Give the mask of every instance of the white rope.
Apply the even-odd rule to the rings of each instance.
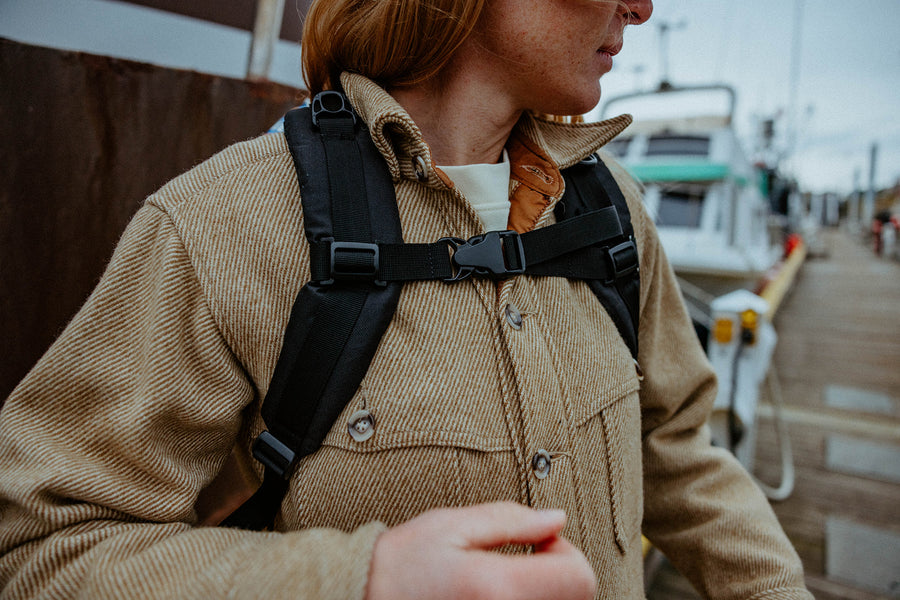
[[[776,440],[780,450],[782,466],[781,482],[777,488],[770,487],[754,477],[754,479],[769,500],[782,501],[786,499],[792,494],[795,482],[795,473],[793,461],[792,449],[786,423],[782,414],[783,399],[777,373],[773,364],[766,375],[770,398],[773,408],[773,417],[775,425]]]

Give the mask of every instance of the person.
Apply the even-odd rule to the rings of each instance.
[[[759,490],[729,453],[711,446],[705,422],[715,395],[715,379],[697,342],[651,220],[642,207],[639,187],[604,154],[628,202],[641,262],[639,352],[636,363],[608,315],[584,283],[559,277],[515,277],[498,282],[474,278],[453,286],[428,280],[404,285],[399,306],[361,385],[319,448],[297,466],[273,531],[254,531],[202,525],[196,502],[234,453],[247,458],[251,441],[266,427],[259,415],[295,296],[310,275],[297,177],[284,137],[276,132],[229,148],[153,193],[129,225],[99,285],[48,352],[8,399],[0,415],[0,498],[2,509],[0,574],[4,597],[171,598],[643,598],[642,531],[707,597],[809,599],[798,558]],[[563,189],[560,170],[594,153],[628,125],[627,115],[596,124],[568,124],[540,116],[583,114],[600,100],[599,80],[622,47],[623,29],[649,19],[652,0],[319,0],[309,10],[303,37],[304,71],[311,93],[342,87],[369,130],[392,175],[405,242],[430,242],[447,235],[467,239],[496,222],[520,232],[549,225]],[[373,417],[371,437],[361,441],[348,432],[349,418],[362,409]]]

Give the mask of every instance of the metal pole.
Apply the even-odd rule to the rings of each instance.
[[[284,0],[257,0],[257,10],[247,69],[247,79],[254,81],[267,80],[271,66],[275,45],[279,38],[284,8]]]
[[[865,197],[863,216],[863,222],[864,226],[869,227],[874,216],[874,211],[876,168],[878,149],[878,144],[873,142],[870,152],[870,156],[868,188],[866,192]]]
[[[670,86],[669,75],[669,70],[668,35],[670,31],[683,29],[686,25],[686,21],[682,20],[677,23],[673,24],[663,21],[656,23],[660,33],[659,41],[660,59],[660,88],[666,88]]]
[[[668,33],[671,26],[665,22],[659,22],[658,26],[660,34],[659,40],[660,60],[660,86],[668,84]]]
[[[798,120],[797,99],[801,65],[802,33],[803,0],[796,0],[794,6],[794,15],[791,50],[791,58],[789,80],[788,118],[790,123],[788,135],[787,153],[792,159],[796,148],[799,127]]]

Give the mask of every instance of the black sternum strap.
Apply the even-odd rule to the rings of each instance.
[[[625,236],[615,207],[605,207],[521,235],[513,231],[492,231],[469,239],[445,238],[433,243],[421,244],[348,244],[327,239],[311,247],[311,278],[322,285],[330,285],[337,281],[362,280],[381,283],[388,282],[426,280],[460,281],[471,276],[482,276],[502,279],[521,274],[599,280],[609,282],[637,270],[637,253],[633,242]]]

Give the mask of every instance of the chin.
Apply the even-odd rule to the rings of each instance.
[[[551,85],[547,85],[529,98],[530,102],[526,110],[541,114],[561,116],[582,115],[592,110],[599,102],[601,93],[599,81],[595,79],[578,82],[572,78],[565,82],[555,82]]]
[[[561,95],[554,100],[555,110],[550,112],[550,114],[563,115],[582,115],[587,113],[597,106],[600,100],[601,93],[599,81],[594,81],[589,85],[585,85],[579,90],[570,88],[568,95]]]
[[[553,104],[553,110],[541,111],[550,114],[562,116],[579,115],[586,114],[596,107],[600,99],[600,93],[588,97],[572,98],[565,102],[558,102]]]

